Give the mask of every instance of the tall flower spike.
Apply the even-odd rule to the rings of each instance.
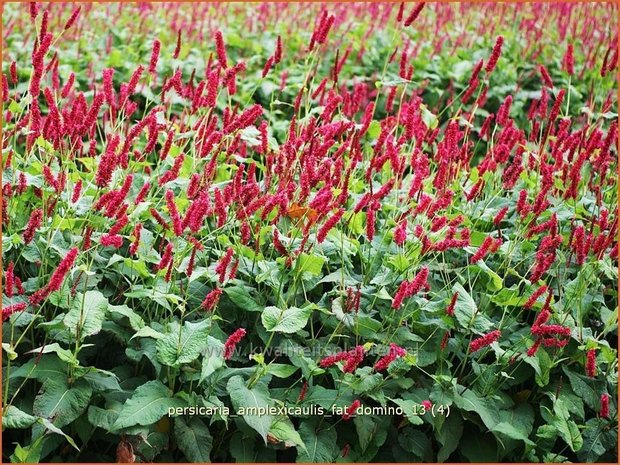
[[[228,68],[227,58],[226,51],[221,31],[217,30],[215,33],[216,51],[218,59],[222,68],[224,69]]]
[[[588,376],[592,378],[596,377],[596,351],[595,349],[591,349],[587,351],[586,358],[586,367],[585,365],[587,377]]]
[[[489,74],[493,71],[496,66],[500,56],[502,47],[504,40],[503,36],[499,35],[497,38],[491,54],[484,70]]]
[[[81,10],[81,6],[80,6],[76,9],[75,9],[67,21],[64,27],[65,31],[71,28],[76,21]]]
[[[150,59],[148,72],[152,74],[156,74],[156,68],[160,52],[161,44],[159,40],[155,39],[152,46],[152,51]]]
[[[489,345],[498,340],[502,333],[498,330],[494,331],[476,339],[472,340],[470,347],[470,352],[474,353]]]
[[[421,12],[425,5],[425,2],[420,2],[422,3],[417,4],[411,12],[404,22],[404,26],[407,27],[411,25],[417,18]]]
[[[181,47],[181,37],[182,39],[181,33],[181,29],[179,29],[177,33],[177,40],[175,49],[173,55],[173,59],[177,59],[179,56],[180,51]]]
[[[215,288],[207,294],[205,298],[201,304],[201,308],[207,311],[212,311],[216,307],[222,293],[222,288]]]
[[[603,418],[609,418],[609,402],[610,396],[605,393],[601,395],[600,402],[600,416]]]
[[[233,334],[229,336],[224,345],[224,349],[223,354],[225,360],[229,360],[233,355],[237,345],[246,334],[246,330],[242,328],[238,328]]]
[[[36,230],[40,227],[42,223],[43,213],[42,209],[38,208],[32,212],[25,230],[23,237],[25,244],[29,244],[33,240]]]
[[[347,408],[345,412],[342,416],[343,420],[347,421],[354,415],[355,415],[356,410],[361,406],[361,404],[360,400],[355,399],[357,400],[353,401],[351,405]]]

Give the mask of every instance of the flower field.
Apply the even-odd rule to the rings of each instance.
[[[7,3],[2,13],[2,462],[618,462],[618,258],[617,11],[614,3],[485,4],[387,3]]]

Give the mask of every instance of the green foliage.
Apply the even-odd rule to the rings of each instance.
[[[410,27],[395,22],[399,4],[196,4],[83,5],[75,25],[63,31],[69,9],[47,3],[52,44],[43,59],[40,96],[29,94],[37,80],[35,42],[41,43],[42,12],[32,22],[27,4],[8,4],[3,9],[5,78],[2,162],[3,362],[3,457],[13,462],[115,462],[124,444],[140,462],[614,462],[617,458],[618,319],[616,93],[614,69],[601,70],[604,53],[612,60],[616,5],[479,5],[427,4]],[[145,69],[127,96],[128,83],[139,64],[148,69],[154,38],[162,44],[155,72]],[[505,40],[494,72],[485,71],[498,33]],[[211,35],[221,26],[228,64],[225,70]],[[319,38],[322,7],[336,19],[325,40]],[[568,73],[564,57],[568,43],[574,45],[575,72]],[[266,60],[275,55],[279,37],[283,46],[282,60],[265,69]],[[103,84],[103,71],[113,69],[111,97]],[[566,93],[553,122],[548,119],[562,89]],[[43,212],[29,241],[31,214]],[[504,122],[500,110],[508,95],[513,101]],[[484,66],[474,81],[469,79],[481,59]],[[180,25],[182,38],[176,59],[173,55]],[[527,113],[547,97],[548,108]],[[99,179],[111,162],[109,182]],[[543,63],[553,84],[540,75]],[[63,91],[72,72],[76,83]],[[105,101],[90,114],[100,94]],[[64,261],[77,248],[75,262]],[[473,95],[462,98],[473,81]],[[481,129],[492,114],[486,136]],[[405,18],[415,5],[405,4]]]

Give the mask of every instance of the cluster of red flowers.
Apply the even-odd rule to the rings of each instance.
[[[237,345],[246,334],[246,329],[240,328],[233,333],[228,337],[224,344],[223,355],[225,360],[229,360],[233,355]]]
[[[470,346],[470,352],[475,353],[483,348],[488,346],[499,339],[501,335],[501,330],[494,330],[494,331],[475,339],[471,341]]]
[[[422,267],[422,268],[411,281],[404,281],[401,283],[392,303],[392,308],[397,309],[401,307],[404,299],[412,296],[424,289],[429,289],[429,285],[427,280],[429,273],[428,267]]]
[[[344,373],[353,373],[358,366],[363,360],[366,352],[363,346],[358,346],[346,352],[339,352],[335,354],[327,356],[321,360],[319,364],[323,369],[334,365],[339,362],[344,362],[342,369]]]
[[[393,361],[400,357],[404,357],[407,353],[406,350],[400,347],[393,343],[390,343],[389,353],[384,356],[376,362],[374,366],[374,370],[378,371],[382,371],[386,370]]]
[[[367,50],[342,46],[324,76],[317,64],[300,86],[287,83],[293,73],[284,66],[289,44],[278,36],[262,69],[253,70],[254,56],[246,61],[221,30],[195,31],[173,21],[173,45],[154,39],[149,53],[125,80],[115,69],[92,66],[87,77],[64,72],[47,9],[41,14],[36,3],[29,4],[35,47],[26,54],[31,66],[27,87],[14,61],[2,78],[3,102],[18,101],[24,114],[6,111],[7,135],[18,141],[4,159],[3,169],[15,171],[15,178],[3,186],[3,223],[9,225],[8,203],[13,200],[34,199],[15,222],[26,246],[35,247],[66,201],[72,214],[93,200],[82,234],[81,253],[127,255],[139,261],[146,244],[153,244],[155,258],[147,260],[157,279],[185,288],[197,266],[204,264],[210,281],[199,308],[214,313],[238,273],[245,276],[243,257],[270,258],[287,274],[313,247],[328,256],[332,243],[351,235],[359,247],[394,246],[404,261],[411,257],[416,276],[400,277],[383,291],[393,295],[392,310],[415,306],[412,297],[437,288],[435,261],[455,257],[456,266],[478,269],[515,246],[514,231],[521,231],[535,252],[533,266],[517,270],[534,288],[522,307],[528,310],[541,308],[530,328],[533,343],[525,353],[533,358],[541,347],[564,348],[570,340],[571,327],[553,322],[551,303],[558,257],[566,257],[571,271],[607,255],[617,260],[618,218],[608,204],[610,187],[615,186],[617,122],[568,117],[574,101],[570,84],[605,48],[583,49],[576,40],[567,45],[561,69],[536,65],[530,77],[539,92],[525,111],[520,93],[500,97],[491,91],[496,110],[488,115],[487,94],[494,72],[516,45],[495,32],[493,48],[473,64],[461,83],[452,81],[439,107],[452,110],[454,101],[459,110],[449,118],[429,107],[422,88],[411,89],[418,73],[413,65],[423,49],[409,37],[391,48],[386,67],[401,78],[391,83],[374,75],[365,80],[344,81],[341,73],[354,60],[361,62]],[[315,65],[345,26],[345,13],[331,14],[322,6],[314,21],[309,42],[302,47]],[[2,308],[3,321],[15,313],[41,304],[62,285],[79,256],[75,246],[61,259],[48,281],[23,301]],[[442,25],[420,1],[406,14],[404,4],[371,10],[377,21],[393,21],[394,10],[399,28],[428,24],[439,30]],[[205,54],[204,70],[188,73],[179,60],[183,30],[187,41],[199,36],[213,38],[213,54]],[[318,365],[352,374],[368,358],[363,344],[323,358]],[[362,289],[343,283],[332,291],[342,299],[344,313],[364,313]],[[442,318],[454,326],[443,327],[440,349],[444,351],[461,315],[459,292],[453,292]],[[244,84],[248,76],[254,77],[274,92],[271,106],[253,103]],[[12,259],[4,276],[6,297],[26,294]],[[388,353],[374,362],[373,371],[384,372],[407,351],[391,342]],[[35,183],[14,165],[40,155],[42,182]],[[499,328],[470,341],[469,352],[473,354],[501,339]],[[230,360],[247,331],[240,327],[224,343],[224,359]],[[610,44],[599,72],[603,77],[617,67],[617,45]],[[613,110],[612,93],[601,106],[594,96],[584,109],[603,115]],[[62,29],[72,34],[88,10],[76,7]],[[570,222],[555,207],[556,200],[574,202],[576,215]],[[585,353],[585,374],[597,377],[596,348]],[[602,394],[600,416],[609,417],[609,395]],[[36,154],[34,148],[43,142],[51,144],[53,154]],[[347,421],[362,403],[356,399],[343,416]],[[437,52],[441,51],[447,37],[432,40]],[[474,210],[488,201],[483,217],[475,218]],[[463,249],[480,244],[468,260]],[[163,65],[174,44],[172,67]],[[303,402],[309,385],[305,381],[298,397]],[[278,111],[290,119],[273,123]],[[584,191],[588,192],[587,205],[578,204]],[[206,245],[210,237],[217,237],[218,246]],[[157,95],[154,101],[139,97],[146,94]],[[21,145],[29,157],[20,157]]]
[[[53,292],[59,290],[67,274],[73,265],[78,255],[78,248],[74,247],[64,256],[57,267],[52,274],[47,285],[38,290],[29,297],[30,304],[34,306],[39,304],[45,300]]]
[[[552,294],[548,293],[544,304],[531,328],[531,332],[536,338],[534,343],[527,351],[527,356],[534,356],[538,350],[540,346],[561,348],[568,344],[571,331],[568,327],[556,324],[546,324],[551,317],[551,312],[550,305]],[[548,291],[547,285],[541,287],[535,291],[525,304],[525,308],[531,308],[536,300],[544,293]]]

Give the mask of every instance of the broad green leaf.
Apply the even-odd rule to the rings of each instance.
[[[591,419],[586,424],[586,426],[582,433],[583,439],[583,446],[578,452],[579,461],[590,463],[595,462],[607,451],[603,443],[605,426],[597,419]]]
[[[554,406],[554,415],[552,424],[557,430],[560,436],[569,446],[573,452],[578,451],[583,447],[583,439],[579,430],[579,429],[574,421],[570,420],[570,415],[568,410],[561,399],[556,399]]]
[[[113,314],[121,315],[128,318],[129,323],[131,327],[134,331],[138,331],[145,327],[145,323],[141,316],[139,315],[126,305],[108,305],[108,311]]]
[[[79,370],[75,370],[85,373],[76,374],[76,376],[82,376],[82,379],[86,380],[93,389],[95,391],[120,391],[121,389],[118,378],[115,374],[107,371],[91,367]]]
[[[477,334],[481,334],[485,333],[492,328],[492,324],[487,317],[480,313],[475,302],[469,293],[458,283],[453,286],[453,292],[458,292],[458,295],[454,310],[456,318],[460,325],[466,329],[470,329]]]
[[[595,379],[587,378],[586,376],[573,372],[569,367],[565,366],[563,368],[564,373],[568,376],[571,387],[575,394],[583,400],[591,409],[596,410],[599,408],[600,402],[600,392],[603,392],[604,388],[604,382]]]
[[[303,275],[305,272],[311,275],[320,276],[323,265],[325,262],[325,258],[321,256],[315,254],[311,255],[305,253],[301,253],[297,260],[296,268],[299,275]]]
[[[242,416],[247,424],[259,433],[266,445],[267,441],[267,435],[275,418],[271,415],[266,415],[260,411],[265,409],[271,405],[271,401],[267,387],[264,384],[258,383],[251,388],[247,387],[243,377],[238,375],[230,378],[227,384],[227,390],[230,396],[232,404],[237,414]]]
[[[199,356],[206,344],[210,325],[209,320],[204,320],[196,323],[186,321],[183,326],[176,324],[171,326],[171,332],[167,333],[164,337],[157,340],[157,358],[162,364],[175,367],[192,362]]]
[[[51,420],[56,427],[61,428],[69,424],[79,417],[87,409],[92,393],[92,389],[88,383],[81,379],[70,385],[66,382],[61,382],[51,379],[43,383],[41,390],[34,400],[33,409],[33,415]]]
[[[3,413],[2,418],[2,426],[11,429],[24,429],[29,427],[37,421],[37,417],[26,413],[16,407],[10,404]]]
[[[437,462],[445,462],[452,453],[456,450],[460,442],[463,432],[463,422],[460,415],[452,414],[446,418],[441,427],[435,434],[437,439],[442,446],[437,453]]]
[[[261,316],[261,320],[265,328],[269,331],[285,333],[291,334],[299,331],[305,327],[312,311],[312,308],[308,306],[304,308],[291,307],[287,309],[279,309],[278,307],[270,306],[265,308]]]
[[[331,411],[332,407],[335,406],[344,407],[350,405],[353,399],[352,395],[349,393],[343,394],[334,389],[327,389],[319,385],[316,385],[309,389],[305,401],[307,406],[317,405],[327,411]]]
[[[108,301],[99,291],[91,290],[83,294],[78,292],[73,301],[70,309],[64,319],[64,323],[74,336],[78,334],[81,341],[88,336],[96,334],[100,331],[108,308]]]
[[[205,463],[210,462],[210,455],[213,440],[208,428],[200,418],[191,416],[188,422],[182,417],[175,417],[174,422],[176,442],[179,448],[190,462],[195,463]]]
[[[87,416],[89,421],[92,425],[103,429],[106,431],[110,431],[118,418],[119,413],[113,410],[105,409],[92,405],[88,409]]]
[[[366,415],[358,415],[353,418],[361,450],[363,454],[371,449],[380,447],[386,441],[387,431],[379,419]]]
[[[353,314],[345,313],[342,306],[342,297],[338,297],[333,300],[332,304],[331,309],[332,314],[348,328],[353,328],[355,325],[355,319]]]
[[[499,410],[491,398],[481,398],[468,388],[463,394],[454,396],[454,403],[457,407],[466,411],[473,412],[480,416],[485,426],[490,430],[494,428],[496,424],[500,422],[500,417]]]
[[[245,311],[255,312],[259,312],[263,310],[263,306],[262,306],[253,298],[245,287],[238,286],[224,287],[224,291],[231,301],[239,307]]]
[[[543,387],[549,383],[549,377],[553,362],[548,354],[545,350],[538,350],[536,354],[531,357],[527,356],[522,359],[533,368],[535,372],[535,380],[538,386]]]
[[[305,445],[299,434],[295,429],[291,421],[288,417],[277,417],[274,421],[269,432],[269,435],[284,443],[284,447],[291,447],[296,446],[300,448],[300,450],[306,450]]]
[[[534,445],[534,442],[529,439],[523,432],[514,427],[511,423],[501,422],[497,424],[492,428],[493,432],[507,437],[511,439],[522,441],[529,445]]]
[[[130,399],[125,402],[117,420],[115,422],[112,429],[117,430],[136,425],[150,425],[156,422],[162,417],[168,413],[171,408],[182,407],[185,405],[183,401],[173,396],[169,389],[157,380],[152,380],[138,387],[134,392]]]
[[[26,378],[35,379],[41,382],[51,379],[59,381],[66,380],[68,376],[68,365],[55,355],[42,355],[36,364],[35,357],[29,360],[23,365],[11,370],[10,375],[10,379],[17,378]]]
[[[503,287],[503,281],[501,277],[494,271],[489,268],[483,260],[479,260],[476,265],[477,266],[484,271],[484,273],[488,276],[489,280],[487,287],[490,291],[495,292],[500,291]]]
[[[419,407],[419,403],[413,400],[407,399],[392,399],[392,401],[400,407],[401,407],[405,415],[409,421],[413,425],[419,425],[423,424],[422,415],[419,415],[421,411]]]
[[[43,444],[43,435],[29,445],[24,447],[18,443],[15,448],[14,453],[10,457],[11,463],[39,463],[41,459],[42,448]]]
[[[55,353],[61,361],[68,363],[71,365],[76,366],[80,364],[72,352],[68,350],[63,348],[57,343],[52,344],[46,345],[40,348],[34,349],[26,353],[42,354]]]
[[[311,422],[306,420],[301,423],[299,430],[299,434],[307,449],[298,451],[297,462],[306,463],[332,463],[336,458],[340,451],[336,442],[337,438],[337,433],[335,429],[327,426],[317,430],[317,426]]]
[[[290,377],[294,373],[298,370],[298,367],[292,365],[275,363],[270,363],[267,367],[267,373],[268,373],[279,378],[285,379]]]
[[[433,454],[431,442],[427,435],[424,432],[408,427],[403,432],[398,435],[398,442],[404,449],[412,453],[423,461],[426,462],[432,462]]]
[[[224,345],[221,341],[209,335],[206,340],[206,346],[202,366],[200,380],[201,383],[213,373],[224,365]]]
[[[72,438],[62,431],[59,427],[55,426],[52,422],[45,418],[39,418],[38,423],[42,424],[46,429],[56,434],[63,436],[72,447],[79,451],[80,450]]]

